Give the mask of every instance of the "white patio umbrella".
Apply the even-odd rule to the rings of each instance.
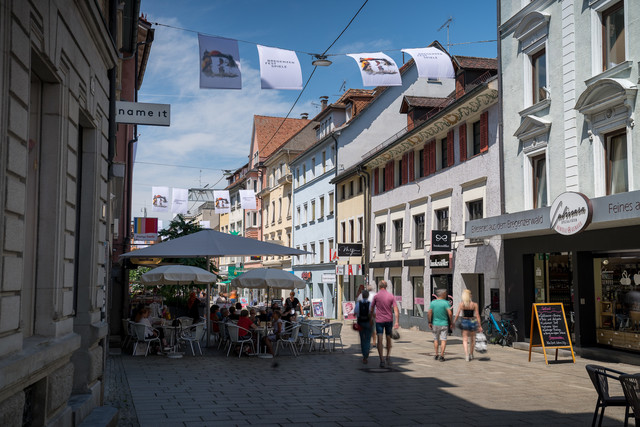
[[[304,288],[306,282],[289,271],[277,269],[262,268],[258,268],[249,270],[231,281],[232,286],[244,288],[260,288],[262,289],[273,288],[283,289]]]

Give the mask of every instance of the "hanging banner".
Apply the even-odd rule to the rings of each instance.
[[[172,188],[172,198],[171,209],[172,213],[177,214],[187,214],[188,210],[188,206],[187,202],[188,198],[188,189],[176,188]]]
[[[261,82],[262,82],[261,89],[281,89],[302,90],[302,74],[299,62],[295,52],[281,49],[257,45],[259,55]]]
[[[257,209],[256,198],[254,190],[239,190],[239,194],[241,203],[241,208],[248,210],[253,210]]]
[[[369,53],[347,54],[351,57],[358,63],[360,70],[364,86],[401,86],[402,82],[399,70],[393,59],[381,52],[376,53]]]
[[[156,240],[158,236],[158,218],[137,217],[133,219],[134,236],[134,240],[139,241],[143,241]]]
[[[198,34],[200,58],[200,88],[223,89],[241,89],[242,86],[238,44],[237,40],[202,35]]]
[[[152,212],[169,212],[169,187],[152,187]]]
[[[199,221],[199,225],[203,228],[205,229],[209,229],[211,228],[210,223],[210,221],[206,220],[201,220],[203,221]]]
[[[417,67],[418,75],[421,78],[434,79],[452,79],[456,77],[451,59],[448,54],[434,47],[426,47],[428,48],[402,49],[402,51],[409,54],[414,60]]]
[[[215,209],[215,213],[219,214],[224,213],[230,213],[230,198],[228,190],[214,190]]]

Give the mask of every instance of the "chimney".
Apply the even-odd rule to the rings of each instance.
[[[321,106],[321,110],[323,110],[327,107],[328,103],[328,96],[321,96],[320,98]]]
[[[306,113],[301,113],[300,115],[301,119],[306,119],[304,120],[308,119],[308,113],[304,112]]]

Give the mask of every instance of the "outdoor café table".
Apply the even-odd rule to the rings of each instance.
[[[265,324],[258,327],[254,330],[251,331],[256,335],[257,339],[257,351],[258,357],[266,358],[270,358],[272,356],[262,351],[262,339],[268,336],[271,331],[270,327]]]
[[[178,334],[182,328],[179,326],[173,326],[168,324],[166,325],[162,325],[163,331],[164,329],[165,338],[168,338],[169,344],[171,351],[167,355],[168,358],[180,358],[184,355],[178,351]]]

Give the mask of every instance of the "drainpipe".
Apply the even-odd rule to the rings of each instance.
[[[504,148],[503,111],[503,87],[501,59],[501,32],[500,28],[501,22],[501,0],[498,0],[497,5],[497,34],[498,74],[498,89],[499,93],[498,104],[498,134],[499,162],[500,206],[500,213],[503,214],[506,212],[505,203],[504,175]]]
[[[363,234],[364,243],[363,252],[364,255],[363,260],[364,264],[363,269],[366,279],[368,279],[369,275],[368,267],[369,263],[369,252],[370,224],[371,201],[370,182],[370,173],[363,168],[359,166],[357,173],[359,177],[365,177],[364,194],[364,226],[365,230]],[[366,290],[369,283],[365,279],[365,288]]]
[[[334,211],[334,240],[337,251],[338,239],[338,227],[337,216],[338,210],[337,195],[337,182],[334,186],[334,202],[335,206]],[[336,173],[336,178],[338,173],[338,141],[334,134],[337,132],[333,132],[329,135],[334,139],[334,151],[335,155],[334,166]],[[336,301],[341,301],[342,288],[342,284],[338,282],[338,277],[336,274],[337,295]],[[337,316],[338,311],[337,304],[334,307],[336,311],[336,319],[341,320],[337,318],[341,316]],[[344,281],[344,274],[343,276],[342,276]]]

